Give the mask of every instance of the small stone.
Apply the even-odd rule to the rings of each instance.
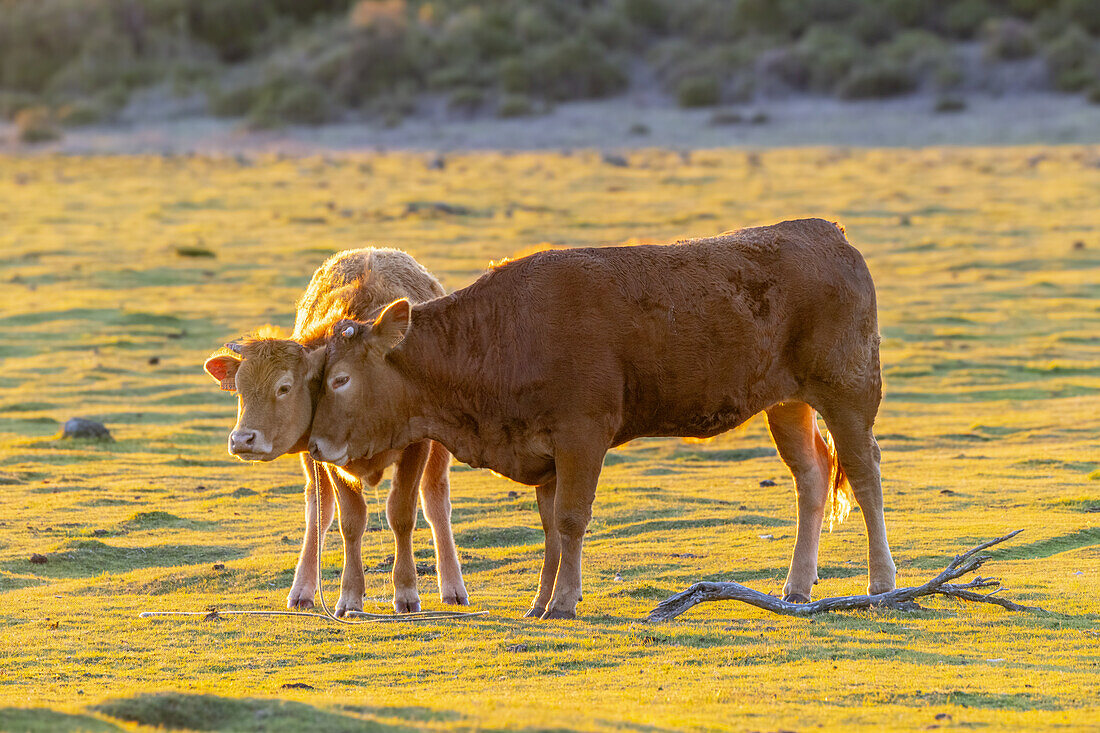
[[[160,362],[160,358],[156,356],[155,356],[148,358],[148,364],[151,365],[158,365]]]
[[[774,539],[773,535],[769,534],[762,534],[764,535],[759,535],[758,537],[763,540],[770,540]]]
[[[72,418],[64,423],[62,434],[62,439],[70,439],[74,438],[99,440],[106,441],[114,441],[108,430],[102,423],[82,418]]]
[[[212,567],[213,567],[214,570],[224,570],[226,566],[225,565],[224,563],[214,563]]]
[[[30,562],[33,564],[45,564],[48,562],[48,558],[45,555],[37,553],[33,553],[30,557]]]
[[[524,652],[528,650],[528,645],[524,643],[519,643],[512,645],[508,646],[506,650],[515,653]]]
[[[775,481],[770,479],[760,480],[759,485],[761,487],[773,487],[777,485]]]

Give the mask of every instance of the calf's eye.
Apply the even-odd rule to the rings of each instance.
[[[277,390],[277,396],[283,396],[289,393],[290,389],[290,385],[281,385]]]
[[[349,380],[349,376],[343,375],[334,378],[332,382],[332,388],[337,389],[345,385]]]

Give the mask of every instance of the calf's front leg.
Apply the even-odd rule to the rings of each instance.
[[[292,587],[287,598],[287,609],[309,609],[314,607],[314,598],[318,587],[317,568],[317,492],[314,486],[314,461],[307,453],[301,453],[301,462],[306,478],[304,493],[306,526]],[[324,467],[318,466],[318,473],[322,515],[320,532],[322,541],[333,519],[335,507],[335,494],[327,473]]]
[[[365,579],[362,558],[362,542],[366,521],[366,506],[359,484],[346,481],[332,468],[331,476],[339,506],[340,526],[344,547],[344,558],[341,582],[341,592],[335,611],[336,617],[343,617],[350,611],[362,611],[365,586]]]
[[[394,534],[395,548],[392,578],[394,589],[393,605],[397,613],[420,611],[420,602],[417,586],[417,574],[412,544],[412,539],[417,513],[417,489],[429,454],[429,442],[423,441],[409,446],[402,451],[394,470],[391,489],[387,502],[387,519]]]
[[[571,619],[576,617],[576,606],[582,598],[581,583],[581,555],[584,536],[591,517],[591,509],[603,459],[603,452],[584,445],[572,445],[555,450],[556,482],[554,501],[554,515],[560,542],[560,556],[552,598],[542,619]]]

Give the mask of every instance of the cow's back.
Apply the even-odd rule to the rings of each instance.
[[[873,286],[864,261],[835,224],[819,220],[801,220],[668,245],[571,249],[542,252],[502,265],[468,288],[435,305],[447,311],[448,353],[470,353],[468,366],[500,385],[513,405],[485,405],[497,411],[562,417],[563,413],[608,417],[615,443],[646,435],[712,435],[734,426],[773,403],[791,398],[813,380],[847,379],[850,371],[868,370],[869,347],[851,343],[858,339],[878,345]]]

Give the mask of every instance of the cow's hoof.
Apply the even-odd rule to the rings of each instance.
[[[394,603],[395,613],[413,613],[421,611],[421,605],[419,599],[411,600],[395,600]]]
[[[469,606],[469,602],[468,595],[465,588],[461,585],[455,588],[448,588],[441,592],[441,602],[447,605]]]
[[[546,612],[545,607],[534,606],[524,614],[524,618],[536,618],[541,619]]]
[[[811,602],[810,597],[799,593],[790,593],[785,595],[783,599],[786,602],[791,603],[802,604]]]
[[[576,615],[575,611],[565,611],[554,609],[549,609],[540,617],[544,620],[575,619]]]

